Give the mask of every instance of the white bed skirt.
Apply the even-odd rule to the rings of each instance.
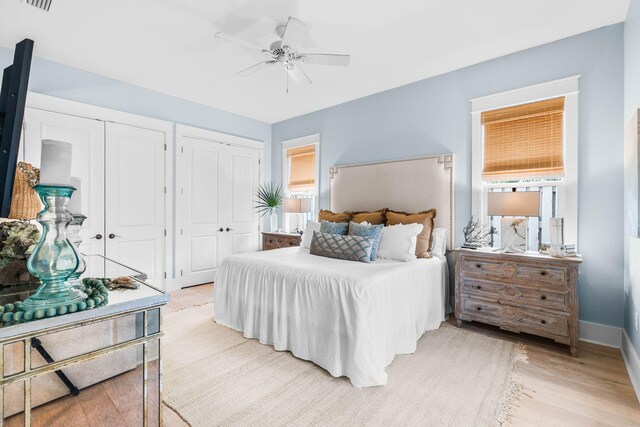
[[[446,261],[437,258],[421,259],[407,263],[380,260],[369,264],[325,258],[309,254],[308,250],[301,248],[287,248],[228,257],[219,268],[214,289],[214,318],[220,324],[243,332],[245,337],[257,339],[279,351],[290,351],[297,357],[314,362],[336,377],[347,376],[355,387],[385,385],[387,381],[386,367],[392,362],[396,354],[415,353],[417,340],[428,330],[438,329],[445,316],[446,284],[448,273]]]

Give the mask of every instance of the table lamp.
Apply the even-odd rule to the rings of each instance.
[[[487,215],[492,216],[501,216],[501,232],[502,252],[511,252],[522,253],[527,251],[527,241],[528,217],[540,217],[540,191],[524,191],[518,192],[514,189],[510,192],[488,192],[488,204]]]
[[[311,204],[309,198],[286,198],[284,204],[284,212],[287,213],[296,214],[298,221],[296,228],[296,232],[299,232],[299,214],[305,214],[311,212]]]

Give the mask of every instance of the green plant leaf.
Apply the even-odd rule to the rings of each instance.
[[[282,205],[283,201],[283,189],[281,185],[269,182],[259,186],[256,192],[257,199],[255,202],[255,210],[263,216]]]

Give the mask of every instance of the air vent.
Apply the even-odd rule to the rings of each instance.
[[[48,12],[50,8],[51,4],[53,0],[21,0],[25,3],[33,6]]]

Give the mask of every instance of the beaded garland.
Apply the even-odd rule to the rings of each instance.
[[[84,287],[83,291],[88,296],[84,301],[54,308],[30,310],[25,310],[21,309],[23,301],[18,301],[0,306],[0,320],[5,325],[24,322],[62,315],[104,306],[108,303],[108,291],[107,286],[110,280],[106,278],[85,278],[81,281]]]

